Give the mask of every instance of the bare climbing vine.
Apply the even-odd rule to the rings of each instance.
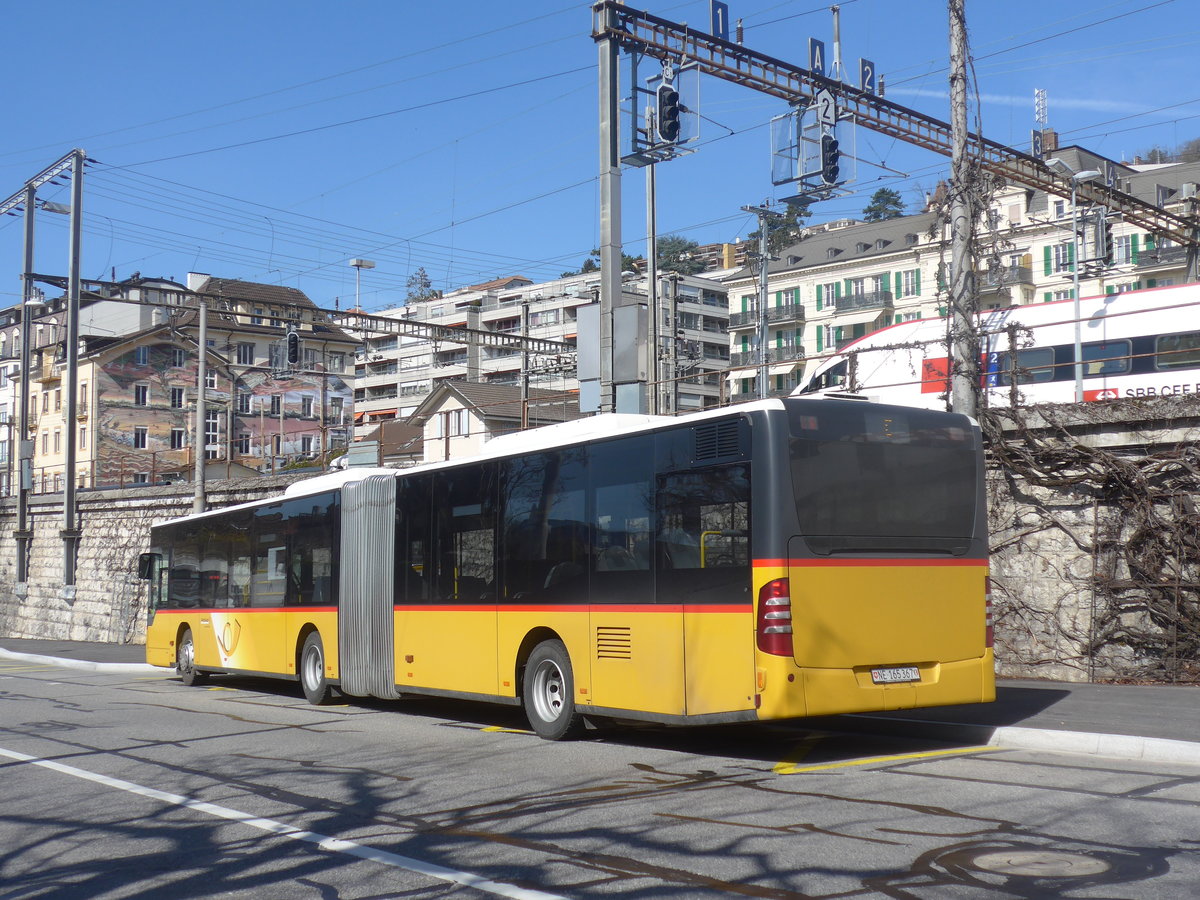
[[[993,461],[992,514],[994,588],[1000,632],[1017,674],[1066,667],[1095,679],[1200,683],[1200,516],[1195,499],[1200,493],[1200,447],[1194,442],[1200,423],[1200,398],[1173,397],[1100,404],[1017,406],[984,410],[980,416]],[[1118,447],[1103,438],[1119,430],[1123,436]]]

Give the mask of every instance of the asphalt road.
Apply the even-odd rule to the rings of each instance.
[[[113,675],[0,659],[0,898],[232,898],[641,897],[1143,898],[1191,898],[1200,884],[1200,768],[932,742],[917,738],[811,731],[794,724],[695,729],[636,728],[598,731],[578,743],[546,743],[525,732],[517,710],[429,700],[308,707],[294,685],[243,679],[214,680],[208,687],[186,688],[169,675]]]

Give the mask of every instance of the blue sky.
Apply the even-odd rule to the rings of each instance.
[[[210,0],[202,4],[138,0],[45,4],[8,0],[1,109],[6,126],[0,149],[0,197],[19,191],[27,179],[78,145],[97,161],[85,178],[83,274],[90,279],[160,274],[182,280],[188,271],[298,286],[324,307],[353,300],[356,281],[347,259],[366,256],[379,264],[362,277],[362,304],[371,310],[400,304],[409,275],[423,266],[437,287],[449,289],[515,273],[541,280],[578,267],[598,241],[596,52],[587,3],[536,0],[521,4],[460,0],[439,4],[389,0]],[[1120,160],[1155,144],[1171,147],[1200,135],[1200,90],[1193,74],[1200,41],[1200,6],[1193,0],[966,0],[983,130],[992,139],[1028,147],[1035,87],[1047,90],[1050,125],[1072,142]],[[788,194],[770,184],[768,122],[784,105],[763,95],[708,79],[701,82],[701,138],[693,154],[659,167],[659,230],[704,242],[735,240],[755,227],[740,207]],[[844,59],[872,58],[896,102],[947,119],[947,15],[944,0],[840,0]],[[860,129],[851,144],[858,158],[852,195],[817,205],[813,221],[858,215],[872,192],[884,186],[899,190],[912,212],[947,170],[946,159]],[[746,46],[802,65],[810,35],[832,44],[829,6],[808,0],[730,0],[731,17],[744,19]],[[21,262],[21,220],[0,220],[0,305],[18,301]],[[623,177],[625,249],[635,255],[645,251],[644,175],[634,168]],[[66,217],[44,214],[38,216],[37,270],[66,274]],[[636,0],[658,16],[707,28],[708,0]],[[46,187],[40,197],[67,203],[69,187]]]

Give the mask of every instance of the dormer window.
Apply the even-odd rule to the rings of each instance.
[[[832,259],[837,257],[841,253],[841,249],[834,247],[829,247],[826,252],[827,258]]]
[[[918,240],[918,235],[914,233],[907,233],[905,236],[905,242],[906,246],[912,246],[916,244]]]
[[[876,240],[875,245],[875,249],[882,250],[886,248],[890,243],[890,241],[881,238]]]
[[[867,251],[871,249],[871,244],[864,242],[858,242],[856,245],[856,252],[862,253]]]

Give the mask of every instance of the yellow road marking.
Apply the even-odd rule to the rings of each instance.
[[[827,734],[819,733],[810,736],[798,744],[788,756],[773,767],[773,771],[778,774],[790,774],[797,770],[796,765],[808,756],[808,755]]]
[[[996,752],[1002,748],[980,745],[980,746],[933,751],[929,751],[859,759],[804,767],[798,767],[787,761],[777,764],[773,770],[778,774],[785,775],[821,771],[883,763],[932,758],[983,752]]]
[[[524,735],[532,734],[533,732],[528,730],[513,728],[509,728],[498,726],[487,726],[480,729],[482,732],[495,733],[526,734]]]

